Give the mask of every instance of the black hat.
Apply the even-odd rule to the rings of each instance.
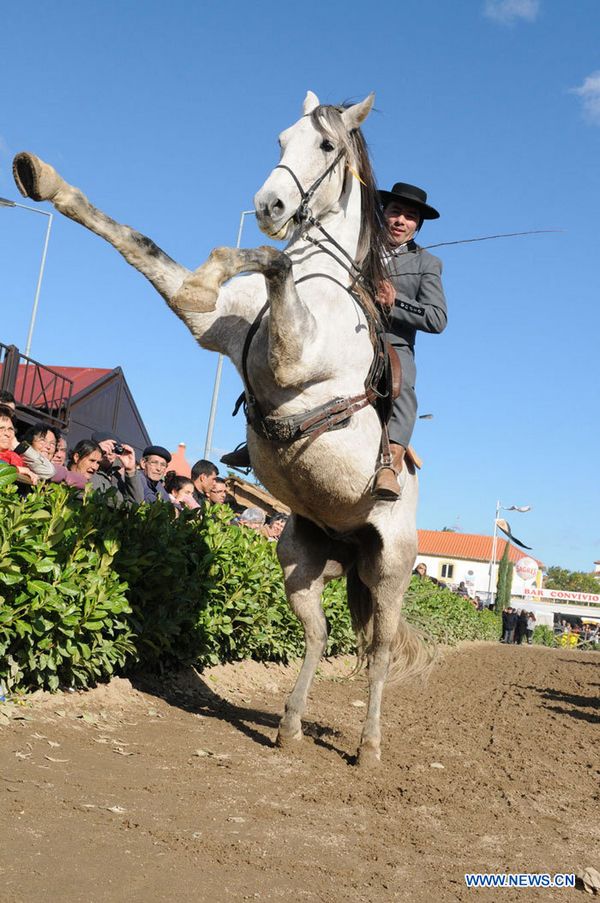
[[[95,443],[99,444],[104,441],[109,440],[115,441],[114,442],[119,445],[122,444],[120,439],[113,433],[109,431],[97,431],[92,434],[91,439]]]
[[[160,457],[164,459],[167,463],[171,463],[171,456],[170,452],[163,447],[155,445],[144,448],[142,457],[144,458],[148,457],[152,455]]]
[[[380,190],[378,193],[383,207],[385,207],[394,200],[408,201],[419,210],[423,219],[437,219],[440,215],[436,209],[427,204],[427,193],[422,189],[416,186],[399,182],[394,184],[391,192]]]

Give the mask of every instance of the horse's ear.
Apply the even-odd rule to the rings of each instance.
[[[362,101],[344,110],[342,116],[345,125],[348,131],[352,131],[359,128],[368,115],[373,105],[375,97],[374,93],[371,93]]]
[[[303,115],[309,115],[314,109],[320,105],[320,102],[316,94],[309,90],[306,95],[303,105]]]

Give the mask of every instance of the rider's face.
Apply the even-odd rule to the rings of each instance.
[[[394,246],[398,246],[411,240],[416,233],[420,223],[421,217],[418,209],[408,203],[400,201],[393,201],[386,206],[384,213],[387,226],[390,244]]]

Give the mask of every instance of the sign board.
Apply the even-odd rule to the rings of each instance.
[[[600,594],[589,593],[556,589],[542,589],[525,587],[522,594],[526,597],[535,597],[549,600],[565,600],[571,602],[582,604],[600,605]]]
[[[515,569],[516,574],[525,582],[529,582],[534,580],[538,572],[538,565],[536,561],[529,557],[523,557],[516,562]]]

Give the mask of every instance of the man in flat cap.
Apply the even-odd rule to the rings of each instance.
[[[169,496],[162,482],[166,473],[168,465],[171,461],[171,454],[163,447],[154,445],[145,448],[140,462],[141,478],[144,490],[144,501],[150,504],[159,500],[171,503]]]
[[[387,249],[383,260],[389,278],[379,286],[378,301],[387,315],[387,338],[400,359],[402,371],[402,386],[400,395],[394,402],[392,415],[388,425],[392,456],[392,466],[377,471],[372,494],[378,499],[394,501],[401,495],[398,478],[415,423],[417,407],[415,388],[416,371],[414,352],[416,332],[441,333],[447,324],[446,302],[441,280],[442,264],[439,259],[418,246],[414,239],[424,220],[439,218],[439,212],[427,203],[427,193],[417,186],[399,182],[389,191],[379,191],[387,228]]]
[[[141,503],[144,499],[143,487],[140,474],[136,469],[135,454],[131,446],[123,444],[115,434],[109,431],[97,431],[92,434],[91,439],[101,447],[102,457],[98,471],[92,476],[91,483],[94,490],[107,493],[115,491],[107,498],[113,500],[109,503],[117,507],[124,504]]]

